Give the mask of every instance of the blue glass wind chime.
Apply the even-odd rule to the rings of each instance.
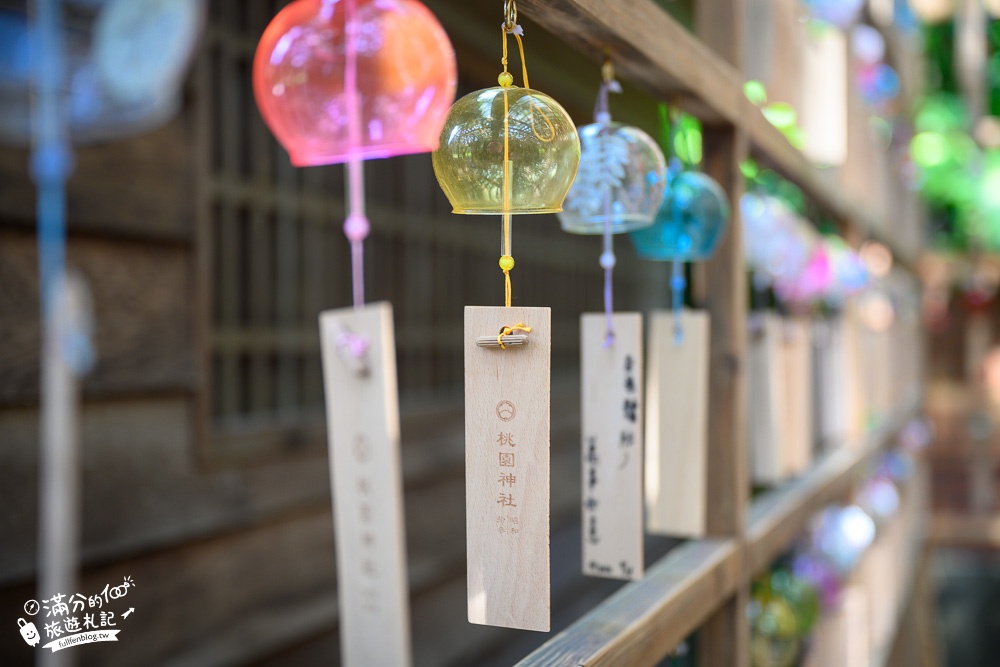
[[[684,262],[704,261],[711,257],[724,235],[730,220],[730,208],[725,192],[719,184],[707,175],[686,166],[679,156],[677,151],[679,114],[675,111],[673,120],[667,105],[660,104],[661,140],[669,157],[665,192],[652,226],[630,232],[630,236],[638,256],[648,260],[672,262],[671,288],[675,343],[681,344],[684,338],[682,314],[686,285]]]

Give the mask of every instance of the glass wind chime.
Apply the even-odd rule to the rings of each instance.
[[[336,538],[343,663],[348,667],[376,664],[409,665],[411,660],[400,454],[400,433],[392,307],[387,303],[365,305],[363,243],[371,228],[365,212],[363,160],[433,151],[456,88],[456,62],[448,37],[432,13],[417,0],[296,0],[281,10],[264,32],[255,55],[253,77],[255,96],[265,122],[288,152],[293,166],[309,166],[345,163],[346,219],[343,230],[350,244],[353,307],[326,311],[319,316]]]
[[[613,121],[608,104],[609,93],[621,93],[621,86],[616,79],[612,61],[607,57],[602,68],[602,82],[595,107],[594,123],[579,128],[582,149],[580,167],[565,204],[565,209],[559,216],[562,227],[567,232],[586,235],[603,234],[603,248],[599,264],[605,270],[604,301],[607,324],[606,346],[611,345],[614,338],[612,323],[613,303],[612,275],[616,262],[613,246],[613,235],[648,227],[652,224],[664,196],[666,167],[663,153],[652,138],[640,129]]]
[[[416,0],[297,0],[283,9],[265,29],[254,58],[253,79],[255,98],[266,124],[287,151],[293,165],[300,167],[346,163],[347,218],[343,229],[351,245],[353,301],[356,308],[364,305],[363,242],[370,230],[364,203],[363,160],[432,151],[436,148],[440,129],[456,90],[456,66],[454,52],[446,34],[432,13]]]
[[[662,198],[665,184],[665,159],[656,142],[640,129],[611,120],[609,93],[621,91],[609,56],[602,67],[602,82],[598,92],[593,123],[579,128],[582,146],[580,168],[559,218],[565,232],[604,236],[600,264],[604,271],[604,313],[581,314],[581,456],[582,488],[586,490],[581,505],[583,571],[586,575],[622,579],[641,579],[644,569],[643,538],[643,394],[643,321],[641,313],[614,312],[612,274],[616,263],[612,235],[651,225]]]
[[[551,310],[543,307],[514,307],[510,274],[515,265],[511,243],[513,214],[558,213],[577,172],[581,146],[572,120],[555,100],[529,86],[520,25],[514,0],[506,1],[500,27],[503,45],[498,86],[476,91],[456,101],[449,113],[432,161],[436,177],[456,213],[501,216],[501,248],[499,265],[504,277],[504,307],[465,307],[465,401],[468,612],[469,622],[540,631],[550,630],[549,508],[549,478]],[[507,41],[513,34],[520,56],[524,87],[517,87],[508,68]]]
[[[433,168],[438,181],[457,214],[502,215],[501,256],[499,264],[505,278],[505,306],[511,307],[510,272],[514,266],[511,243],[513,214],[558,213],[575,176],[580,158],[580,141],[570,116],[553,98],[530,87],[524,54],[521,28],[516,22],[516,6],[513,0],[507,0],[503,25],[502,70],[498,77],[498,86],[476,91],[458,100],[451,108],[441,135],[440,147],[433,152]],[[507,35],[516,37],[521,60],[524,88],[515,87],[513,75],[508,71]],[[497,151],[502,146],[502,160]]]
[[[681,320],[686,284],[683,262],[703,261],[711,257],[727,229],[730,216],[730,207],[724,190],[715,180],[700,172],[686,168],[676,153],[676,133],[677,119],[671,124],[667,105],[660,105],[661,133],[666,144],[666,152],[670,156],[665,194],[653,226],[630,233],[637,254],[644,259],[673,262],[671,282],[672,308],[675,318],[674,337],[678,344],[684,340]]]

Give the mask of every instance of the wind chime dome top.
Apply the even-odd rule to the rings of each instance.
[[[564,204],[564,210],[559,216],[564,231],[581,234],[602,234],[606,220],[611,223],[611,233],[620,233],[651,226],[664,195],[666,166],[663,153],[651,137],[638,128],[611,121],[586,125],[578,129],[582,148],[580,167]]]
[[[526,214],[559,212],[576,174],[580,159],[580,142],[574,124],[562,106],[548,95],[529,88],[499,86],[473,92],[459,99],[451,108],[440,136],[440,145],[432,156],[434,170],[439,183],[452,205],[456,214]]]
[[[677,174],[669,179],[665,195],[652,226],[633,232],[631,238],[637,253],[641,258],[662,261],[696,261],[708,259],[714,252],[729,224],[730,208],[725,192],[717,182],[700,172],[686,171]]]
[[[352,157],[364,159],[431,151],[436,147],[440,129],[455,92],[456,66],[454,53],[443,27],[426,7],[415,0],[298,0],[282,9],[267,27],[259,43],[253,64],[253,82],[256,101],[266,123],[288,152],[294,166],[307,166],[345,162]]]

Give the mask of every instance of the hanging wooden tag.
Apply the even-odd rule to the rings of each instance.
[[[863,432],[865,412],[864,405],[863,358],[861,352],[861,328],[858,312],[854,303],[848,303],[843,312],[842,319],[844,346],[845,365],[847,380],[847,413],[846,420],[848,425],[847,432],[849,445],[858,445],[861,441],[856,437]]]
[[[549,544],[551,309],[545,308],[467,306],[465,310],[466,495],[467,507],[468,614],[471,623],[540,631],[550,630],[550,589]],[[532,328],[523,344],[504,348],[477,345],[477,338],[496,335],[504,328],[520,324]]]
[[[769,313],[755,314],[749,338],[748,353],[748,431],[751,454],[751,471],[754,484],[771,485],[781,481],[787,476],[787,466],[784,456],[786,449],[784,444],[786,403],[787,397],[783,357],[781,350],[781,318]]]
[[[638,313],[617,313],[612,316],[613,342],[606,347],[607,319],[605,312],[581,314],[582,424],[582,568],[586,575],[618,579],[640,579],[644,571],[642,515],[643,399],[642,315]]]
[[[400,455],[400,433],[392,309],[388,303],[377,303],[359,309],[347,308],[322,312],[320,325],[336,543],[342,660],[345,667],[365,667],[371,665],[410,665],[408,593]]]
[[[847,407],[846,402],[847,389],[843,329],[840,318],[817,318],[813,324],[813,349],[814,353],[813,374],[813,398],[815,437],[823,451],[829,451],[842,445],[846,439],[848,430],[846,420]]]
[[[650,533],[696,537],[706,534],[707,470],[707,422],[710,320],[707,311],[686,310],[682,311],[683,340],[677,344],[674,335],[674,317],[671,311],[657,311],[652,314],[649,343],[649,372],[647,396],[649,411],[646,423],[647,448],[645,470],[646,487],[647,529]]]
[[[796,475],[807,469],[812,459],[813,438],[811,394],[812,390],[811,323],[805,318],[794,317],[784,319],[781,341],[785,377],[784,446],[785,475]]]

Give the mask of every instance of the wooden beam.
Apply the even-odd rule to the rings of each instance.
[[[732,124],[718,125],[706,124],[703,134],[703,170],[720,184],[728,195],[733,216],[729,231],[711,259],[700,266],[694,277],[697,293],[704,298],[711,320],[709,380],[712,414],[708,427],[707,530],[709,534],[743,537],[750,489],[748,470],[747,428],[747,285],[739,204],[745,186],[740,164],[748,157],[748,141],[739,121],[739,110],[745,107],[746,100],[742,92],[742,49],[744,25],[744,0],[695,0],[696,32],[714,54],[733,69],[736,86],[737,118]],[[743,667],[749,664],[749,631],[746,615],[749,593],[742,548],[738,562],[740,584],[715,614],[709,618],[699,633],[697,657],[701,667]]]
[[[651,0],[622,0],[612,3],[601,0],[521,0],[518,7],[533,20],[560,37],[583,54],[599,62],[607,48],[613,51],[617,73],[664,99],[681,98],[683,107],[707,121],[736,123],[743,106],[742,82],[737,71],[703,42],[672,18]]]
[[[1000,549],[1000,517],[992,515],[974,515],[943,511],[936,511],[929,517],[927,541],[936,546],[954,546],[981,547],[995,549]]]
[[[697,628],[714,612],[721,602],[732,595],[738,581],[737,540],[692,541],[677,547],[648,569],[644,579],[627,585],[519,663],[517,667],[536,667],[558,665],[589,667],[656,664],[666,656],[676,645]]]
[[[742,228],[737,215],[716,253],[695,276],[698,291],[704,294],[706,309],[710,312],[711,323],[709,394],[712,398],[712,418],[709,423],[709,443],[708,496],[711,502],[707,528],[711,535],[742,535],[749,488],[746,461],[746,349],[747,289],[743,255]],[[712,128],[705,131],[705,171],[719,182],[729,195],[731,205],[736,212],[743,187],[738,164],[746,149],[746,141],[739,130],[732,128]]]

